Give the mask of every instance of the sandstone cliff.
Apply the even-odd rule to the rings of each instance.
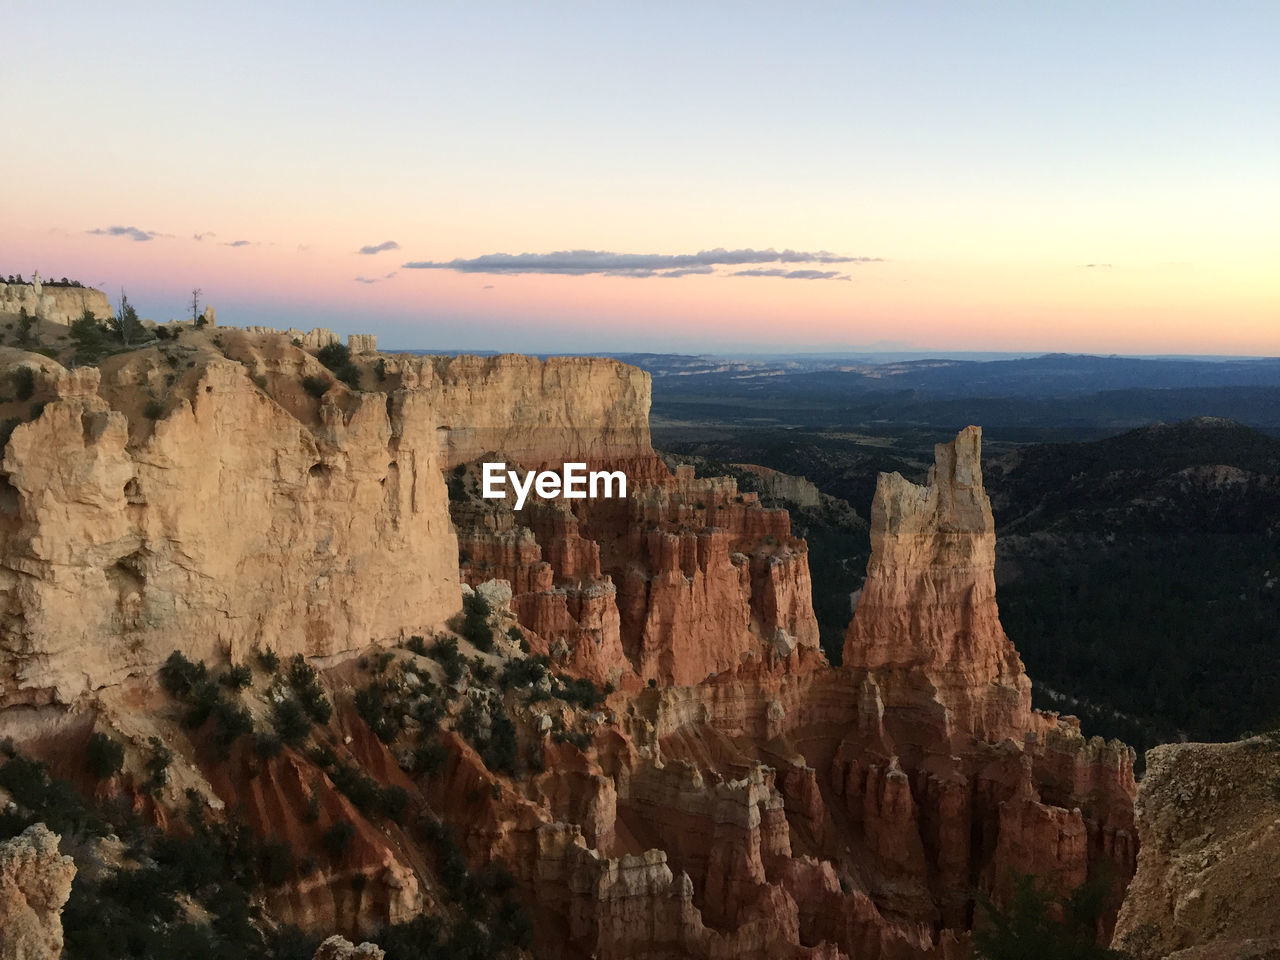
[[[28,316],[61,324],[69,324],[83,315],[86,309],[99,319],[109,319],[115,312],[107,297],[102,291],[87,287],[55,286],[0,282],[0,313],[18,314],[25,309]]]
[[[439,625],[459,607],[454,538],[447,515],[429,396],[412,389],[357,395],[337,386],[318,401],[301,389],[301,377],[325,372],[316,361],[282,339],[225,332],[226,354],[207,346],[153,348],[112,358],[103,367],[66,371],[50,360],[9,350],[1,360],[35,368],[38,415],[14,427],[0,463],[0,595],[5,615],[0,627],[0,697],[6,702],[52,698],[65,701],[134,673],[151,673],[176,646],[193,657],[242,660],[254,646],[327,657]]]

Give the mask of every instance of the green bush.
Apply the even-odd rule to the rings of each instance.
[[[152,753],[145,764],[149,775],[149,785],[153,790],[168,782],[168,770],[174,755],[158,737],[152,736],[148,740],[148,745]]]
[[[171,695],[178,699],[184,699],[189,696],[195,687],[207,679],[208,671],[203,662],[191,662],[180,651],[174,650],[160,669],[159,675],[162,685]]]
[[[273,704],[272,713],[273,724],[281,741],[294,749],[299,748],[305,741],[310,732],[312,724],[306,712],[298,701],[292,697],[287,697]]]
[[[41,763],[21,756],[13,756],[0,765],[0,787],[7,791],[14,802],[20,808],[18,812],[0,815],[0,838],[18,834],[33,822],[44,822],[52,831],[67,836],[101,836],[107,831],[101,821],[87,809],[73,786],[67,781],[51,778]]]
[[[464,616],[460,634],[479,650],[486,652],[493,650],[492,630],[487,620],[492,612],[489,603],[479,594],[474,593],[464,596]]]
[[[466,662],[458,649],[457,639],[450,637],[445,637],[437,640],[428,651],[428,655],[442,664],[447,682],[451,684],[456,683],[462,676],[466,667]]]
[[[322,397],[328,390],[330,386],[330,381],[326,378],[313,375],[307,375],[302,378],[302,386],[306,392],[317,399]]]
[[[424,637],[417,635],[413,635],[405,642],[405,647],[416,655],[423,656],[427,656],[427,649]]]
[[[360,389],[360,371],[351,360],[348,347],[338,342],[333,342],[319,349],[316,354],[316,358],[345,383],[354,390]]]
[[[346,821],[338,821],[329,827],[322,836],[322,844],[331,859],[336,862],[341,862],[345,859],[351,843],[355,835],[355,830],[352,824]]]
[[[311,719],[317,724],[324,725],[328,723],[332,715],[332,707],[319,682],[317,673],[305,660],[301,654],[295,654],[288,663],[287,680],[303,708]]]
[[[258,652],[257,657],[260,668],[267,674],[275,674],[279,668],[280,664],[279,656],[270,648],[266,648]]]
[[[35,380],[34,371],[29,366],[21,366],[14,369],[10,374],[10,379],[14,388],[16,399],[20,401],[28,401],[34,393],[35,387]]]

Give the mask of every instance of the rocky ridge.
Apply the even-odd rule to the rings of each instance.
[[[448,824],[470,869],[503,861],[535,916],[534,949],[570,956],[961,958],[978,888],[1002,899],[1015,872],[1033,873],[1065,892],[1108,871],[1122,888],[1134,861],[1132,752],[1082,735],[1072,718],[1031,712],[1022,664],[1000,628],[991,575],[993,526],[981,479],[977,428],[940,447],[928,486],[885,477],[873,505],[873,559],[839,670],[817,650],[804,542],[791,535],[786,511],[766,509],[731,482],[668,471],[648,444],[648,376],[608,360],[358,355],[358,393],[282,336],[226,330],[184,333],[181,346],[139,350],[75,372],[12,350],[0,362],[32,367],[41,411],[15,427],[4,455],[5,702],[0,728],[69,776],[78,760],[61,746],[95,728],[126,744],[126,764],[138,765],[148,735],[159,735],[181,760],[153,803],[126,779],[113,782],[159,821],[189,787],[267,836],[313,851],[339,823],[353,827],[343,860],[294,874],[265,898],[271,916],[312,930],[365,938],[448,902],[442,856],[428,840]],[[187,656],[228,664],[264,647],[313,659],[336,706],[309,746],[263,755],[242,739],[218,757],[207,728],[181,729],[153,674],[175,645]],[[627,500],[533,503],[520,513],[474,496],[476,463],[493,455],[529,470],[575,461],[628,471]],[[460,579],[488,597],[490,638],[451,661],[416,637],[452,642],[445,622],[463,606]],[[352,801],[352,769],[403,793],[403,814],[389,820]],[[252,721],[270,721],[278,679],[252,679],[245,701]],[[439,759],[420,766],[412,738],[437,716]],[[573,704],[572,677],[615,687],[603,700]],[[514,764],[492,749],[505,722],[520,752]],[[517,670],[530,681],[496,687],[494,670]]]

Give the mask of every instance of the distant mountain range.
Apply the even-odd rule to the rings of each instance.
[[[735,360],[655,354],[625,354],[619,358],[648,370],[653,377],[655,426],[725,425],[859,431],[881,436],[905,436],[904,431],[951,432],[969,423],[982,423],[992,440],[1016,442],[1097,438],[1152,423],[1210,416],[1228,418],[1264,431],[1280,434],[1280,359],[1150,359],[1059,354],[999,360],[925,359],[875,364],[836,359]]]

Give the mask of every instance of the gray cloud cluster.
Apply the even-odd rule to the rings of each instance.
[[[836,271],[827,271],[807,269],[789,270],[778,268],[761,269],[757,268],[733,272],[730,276],[757,277],[768,277],[805,280],[842,280],[847,281],[851,279],[849,275]]]
[[[222,245],[235,248],[243,247],[251,245],[251,241],[241,239],[225,243]]]
[[[147,242],[160,235],[155,232],[145,230],[132,226],[126,226],[115,225],[105,228],[99,228],[87,231],[89,234],[96,235],[120,237],[126,237],[136,242]]]
[[[387,241],[374,245],[367,245],[360,248],[358,253],[362,255],[374,255],[386,251],[400,250],[400,245],[395,241]]]
[[[544,254],[527,253],[517,254],[495,253],[468,259],[459,258],[449,261],[414,261],[403,264],[406,269],[438,269],[466,273],[499,274],[540,274],[621,276],[634,278],[671,277],[713,273],[715,267],[779,263],[841,264],[879,262],[881,258],[844,256],[825,251],[766,250],[717,248],[692,254],[626,254],[604,251],[582,250],[562,251]]]

